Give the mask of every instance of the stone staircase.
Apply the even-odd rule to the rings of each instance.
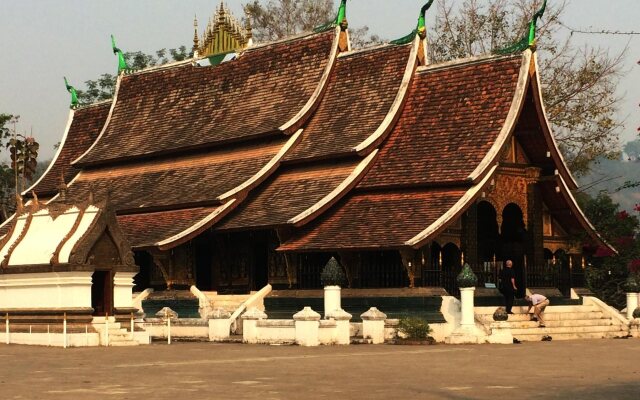
[[[232,313],[242,304],[250,298],[252,294],[232,295],[225,295],[217,294],[209,292],[204,292],[210,300],[210,304],[212,309],[216,309],[220,308]]]
[[[527,307],[513,307],[514,314],[509,316],[508,322],[510,326],[513,337],[521,341],[541,341],[544,336],[551,336],[553,340],[566,340],[612,338],[628,337],[629,331],[628,327],[615,318],[606,315],[601,309],[594,305],[573,305],[569,306],[548,306],[544,314],[546,328],[539,327],[539,323],[531,320],[532,314],[526,314]],[[494,307],[477,307],[476,312],[476,319],[488,330],[493,318]]]
[[[132,338],[131,337],[131,332],[122,327],[121,323],[117,322],[114,317],[94,317],[92,323],[93,326],[99,334],[100,338],[100,345],[104,346],[106,345],[107,337],[105,331],[107,327],[106,321],[108,320],[108,346],[136,346],[140,343]]]

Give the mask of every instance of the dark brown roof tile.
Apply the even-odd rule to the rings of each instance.
[[[425,185],[465,181],[489,152],[504,125],[515,96],[522,59],[522,55],[504,58],[493,58],[485,61],[461,64],[439,69],[428,69],[418,73],[414,79],[403,114],[381,150],[379,158],[361,183],[360,187],[381,187],[399,185]]]
[[[279,128],[293,118],[307,103],[318,86],[330,58],[335,32],[331,31],[248,50],[237,59],[212,67],[199,67],[186,64],[123,76],[117,93],[115,109],[107,128],[96,144],[79,162],[83,164],[101,163],[106,161],[174,151],[180,149],[199,147],[277,132]]]

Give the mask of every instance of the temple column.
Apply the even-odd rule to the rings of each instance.
[[[465,262],[471,265],[475,265],[479,264],[478,245],[477,241],[478,235],[478,210],[477,203],[473,203],[462,218],[462,227],[461,250],[464,254]]]
[[[421,270],[419,266],[420,264],[418,261],[417,252],[410,248],[400,250],[401,259],[409,280],[409,287],[414,289],[416,279],[419,279]]]
[[[527,231],[527,242],[526,246],[527,262],[530,265],[542,265],[544,262],[544,233],[543,210],[543,205],[542,196],[537,181],[539,174],[539,170],[535,169],[530,169],[533,171],[528,171],[529,178],[527,188],[527,204],[528,202],[527,217],[528,223],[526,227]]]

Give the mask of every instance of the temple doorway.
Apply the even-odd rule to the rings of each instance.
[[[525,242],[526,232],[522,210],[516,204],[510,203],[504,209],[502,213],[502,223],[500,232],[501,252],[500,259],[504,261],[508,260],[512,260],[514,273],[515,273],[516,285],[518,288],[517,297],[524,297],[526,288],[525,255]]]
[[[495,261],[497,256],[498,251],[499,233],[497,219],[497,213],[493,205],[485,201],[481,201],[477,207],[477,233],[478,255],[478,260],[481,264],[483,263]]]
[[[113,280],[111,271],[95,271],[92,276],[91,299],[91,305],[93,309],[93,316],[104,316],[108,314],[113,314]]]

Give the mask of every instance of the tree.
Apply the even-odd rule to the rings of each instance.
[[[620,210],[618,204],[614,203],[607,193],[602,192],[594,198],[583,198],[583,208],[587,216],[604,239],[617,249],[617,254],[606,247],[602,246],[597,249],[586,270],[587,284],[596,295],[609,304],[622,308],[625,303],[625,295],[622,285],[630,274],[637,274],[640,270],[640,221],[637,216]],[[640,214],[640,206],[634,211]]]
[[[270,0],[265,4],[259,0],[244,4],[244,9],[247,14],[251,16],[253,27],[253,34],[255,39],[262,42],[276,40],[297,34],[301,32],[310,31],[314,28],[330,20],[331,16],[334,11],[334,4],[333,0]]]
[[[564,26],[562,22],[565,7],[563,3],[547,6],[546,13],[538,27],[537,42],[541,63],[543,91],[547,112],[558,142],[572,171],[579,176],[587,173],[592,162],[601,157],[616,159],[619,155],[618,136],[622,125],[615,117],[620,101],[614,92],[620,75],[623,53],[611,56],[606,50],[587,46],[582,48],[576,46],[571,36],[566,39],[560,39],[559,32]],[[439,0],[436,22],[431,32],[431,59],[435,62],[493,53],[519,40],[525,32],[533,14],[539,7],[543,0],[499,0],[492,2],[481,2],[477,0],[466,0],[456,8],[451,0]]]
[[[131,69],[138,70],[150,67],[166,64],[172,61],[182,61],[192,56],[192,53],[188,52],[186,46],[182,45],[176,49],[173,48],[168,50],[164,48],[155,52],[153,55],[144,53],[140,51],[130,52],[124,53],[124,58]],[[108,73],[104,73],[97,80],[89,80],[85,82],[86,89],[82,90],[78,90],[78,97],[81,105],[86,105],[112,98],[115,90],[117,76]]]
[[[335,16],[335,6],[333,0],[270,0],[266,2],[258,0],[244,4],[245,13],[251,17],[253,29],[253,35],[256,40],[261,42],[277,40],[303,32],[307,32],[332,20]],[[368,26],[365,26],[349,30],[352,45],[354,49],[382,43],[384,41],[377,35],[370,35]]]
[[[39,145],[34,138],[25,134],[18,134],[16,131],[16,125],[19,120],[19,116],[0,113],[0,148],[8,148],[11,158],[11,166],[5,162],[0,163],[0,219],[3,223],[14,211],[16,206],[16,190],[24,190],[27,184],[34,181],[38,163],[37,160]]]

